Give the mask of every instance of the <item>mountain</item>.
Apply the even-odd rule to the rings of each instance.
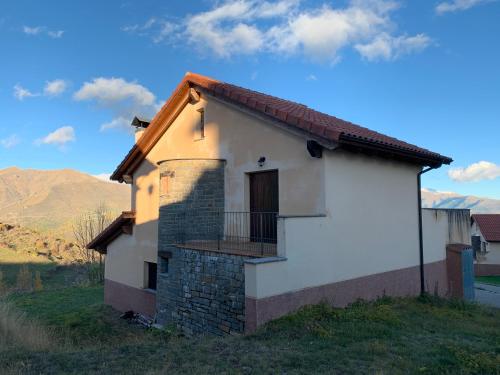
[[[468,195],[464,196],[453,192],[440,192],[435,190],[423,188],[422,191],[422,203],[423,207],[434,208],[468,208],[474,213],[500,213],[500,200],[473,196]]]
[[[67,237],[71,231],[71,224],[78,215],[95,209],[100,203],[104,203],[110,211],[117,214],[122,211],[130,209],[130,189],[128,185],[107,182],[92,176],[71,169],[55,170],[45,170],[23,169],[13,167],[0,170],[0,222],[16,223],[29,227],[45,231],[49,230]]]
[[[0,222],[0,259],[3,259],[5,264],[5,256],[10,251],[10,257],[15,259],[17,254],[22,258],[30,257],[48,262],[52,261],[60,263],[71,263],[82,259],[81,252],[76,245],[63,239],[40,233],[36,231],[16,225],[5,224]]]

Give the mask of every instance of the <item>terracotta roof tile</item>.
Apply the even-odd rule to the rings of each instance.
[[[472,214],[472,220],[476,222],[482,234],[486,241],[491,242],[500,242],[500,214]]]
[[[389,156],[411,161],[421,165],[438,166],[451,163],[453,159],[428,150],[388,136],[324,113],[311,109],[304,105],[226,83],[204,76],[188,72],[162,108],[153,119],[138,143],[132,148],[111,176],[113,180],[123,181],[124,175],[129,175],[159,139],[170,123],[165,122],[172,110],[182,99],[182,95],[186,93],[189,87],[196,87],[221,100],[235,104],[296,129],[306,137],[310,137],[329,144],[359,151],[374,152]]]
[[[383,145],[421,155],[421,156],[434,158],[445,164],[451,163],[451,159],[442,155],[366,128],[314,110],[304,105],[226,83],[193,73],[188,73],[184,79],[191,84],[199,87],[218,97],[231,101],[267,115],[285,123],[299,128],[328,141],[340,142],[344,139],[355,141],[362,141],[378,145]]]
[[[135,212],[131,211],[124,211],[111,223],[101,232],[87,245],[87,249],[94,249],[102,253],[106,253],[107,245],[113,241],[117,237],[122,233],[124,233],[124,227],[127,226],[133,225],[135,221]]]

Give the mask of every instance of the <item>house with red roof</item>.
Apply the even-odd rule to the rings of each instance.
[[[475,273],[480,276],[493,275],[500,275],[500,214],[473,214],[471,217],[471,226],[472,242],[477,244],[476,246],[479,251],[476,251],[476,256],[477,260],[475,266]]]
[[[131,185],[131,211],[124,213],[87,246],[106,254],[105,277],[105,301],[121,311],[132,310],[153,316],[159,324],[175,324],[188,333],[209,332],[216,334],[251,332],[260,325],[305,305],[325,301],[337,306],[344,306],[360,298],[373,299],[383,295],[401,296],[418,294],[424,289],[447,294],[446,254],[444,242],[433,251],[423,249],[424,240],[420,225],[420,174],[452,162],[450,158],[296,103],[188,72],[152,120],[135,118],[136,142],[111,176],[112,180]],[[429,211],[424,215],[435,221],[444,214]]]

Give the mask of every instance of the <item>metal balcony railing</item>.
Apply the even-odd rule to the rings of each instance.
[[[196,210],[192,212],[186,212],[181,215],[174,238],[174,244],[180,247],[212,251],[219,251],[242,255],[261,257],[276,256],[277,232],[277,212],[214,212]]]

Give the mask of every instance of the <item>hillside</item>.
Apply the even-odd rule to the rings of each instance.
[[[34,258],[38,258],[44,261],[63,263],[71,263],[82,259],[79,251],[76,245],[63,239],[48,235],[43,234],[33,230],[16,225],[12,225],[0,222],[0,257],[6,253],[11,252],[14,254],[18,254],[20,259],[27,256]],[[5,263],[0,260],[0,264]]]
[[[465,196],[451,192],[441,192],[430,189],[422,189],[422,195],[423,207],[434,208],[468,208],[474,213],[500,213],[500,200],[471,196]]]
[[[107,182],[86,174],[71,169],[45,171],[12,167],[0,171],[0,221],[19,224],[44,231],[50,230],[60,235],[69,236],[71,223],[75,217],[82,213],[93,209],[103,201],[112,212],[117,213],[130,208],[130,191],[129,186]]]

